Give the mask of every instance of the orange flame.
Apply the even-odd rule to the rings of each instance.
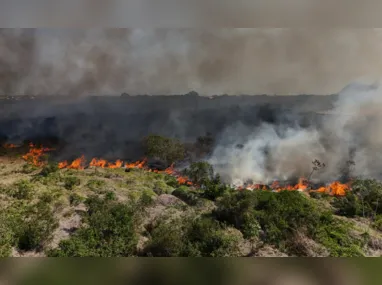
[[[269,187],[269,189],[266,185],[256,184],[252,184],[244,186],[240,186],[236,189],[241,190],[245,189],[250,190],[266,190],[270,189],[277,192],[284,190],[291,191],[297,191],[295,190],[304,191],[308,191],[308,187],[309,185],[308,181],[304,178],[300,178],[298,183],[296,185],[292,185],[280,186],[279,181],[274,181]],[[322,187],[315,189],[309,190],[309,192],[313,192],[326,193],[333,196],[342,196],[346,195],[346,192],[350,190],[350,182],[345,184],[338,181],[335,181],[327,186]]]
[[[74,169],[83,170],[85,167],[85,158],[86,157],[82,156],[76,159],[70,164],[66,161],[60,162],[58,165],[59,169],[67,168],[68,169]]]
[[[107,161],[106,160],[93,158],[90,163],[89,166],[98,167],[104,168],[107,164]]]
[[[142,161],[138,161],[133,163],[127,163],[126,162],[125,167],[129,169],[135,168],[142,169],[144,168],[147,161],[147,160],[145,157]]]
[[[4,148],[9,149],[17,148],[20,147],[14,144],[9,144],[7,143],[3,145]]]
[[[46,162],[42,162],[41,159],[41,158],[45,153],[55,149],[41,147],[37,147],[32,143],[30,143],[29,146],[30,148],[28,153],[22,156],[22,158],[26,161],[30,162],[34,165],[40,167],[46,164],[44,163]]]
[[[107,167],[111,169],[121,168],[123,164],[123,161],[119,160],[115,160],[117,161],[113,164],[114,163],[108,163]]]
[[[62,161],[64,162],[59,162],[58,164],[58,168],[61,169],[66,168],[68,166],[68,162],[66,161]]]

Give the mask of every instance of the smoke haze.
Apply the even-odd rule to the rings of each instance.
[[[382,124],[382,117],[380,111],[382,107],[382,88],[376,85],[365,85],[356,83],[348,86],[341,91],[335,104],[335,108],[326,114],[320,126],[313,124],[306,128],[290,125],[263,123],[256,127],[249,129],[234,125],[223,133],[210,161],[215,167],[217,171],[234,184],[242,185],[245,181],[266,182],[271,182],[275,180],[286,180],[301,177],[307,178],[312,170],[312,161],[317,159],[327,166],[317,170],[311,178],[317,181],[330,181],[341,178],[344,174],[351,175],[373,178],[381,178],[382,156],[382,138],[380,131]],[[356,165],[348,165],[349,161],[353,161]],[[236,146],[241,143],[241,147]]]
[[[382,38],[380,29],[212,29],[208,30],[188,29],[102,29],[82,30],[60,29],[1,29],[0,34],[0,95],[69,95],[76,96],[99,95],[118,95],[124,92],[135,95],[144,94],[184,94],[193,89],[202,95],[225,94],[281,94],[332,94],[338,92],[342,87],[355,80],[378,80],[382,75]]]

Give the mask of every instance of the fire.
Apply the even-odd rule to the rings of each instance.
[[[98,167],[104,168],[107,164],[107,161],[106,160],[93,158],[90,163],[89,166]]]
[[[274,181],[270,186],[259,184],[252,184],[244,186],[241,186],[236,189],[241,190],[245,189],[250,190],[268,190],[270,189],[276,192],[284,190],[291,191],[302,191],[306,192],[307,191],[311,192],[326,193],[333,196],[344,196],[350,189],[350,182],[345,184],[338,181],[334,181],[327,186],[321,187],[317,189],[309,189],[309,181],[304,178],[300,178],[297,184],[293,185],[280,186],[280,184],[278,181]]]
[[[330,185],[318,188],[317,190],[311,190],[314,192],[324,193],[328,193],[329,195],[338,196],[342,196],[346,195],[347,191],[351,190],[350,189],[350,183],[347,183],[345,184],[338,181],[335,181],[330,184]]]
[[[7,143],[3,145],[4,148],[9,149],[17,148],[20,147],[14,144],[9,144]]]
[[[123,161],[121,160],[116,160],[115,163],[108,162],[107,160],[101,159],[93,158],[90,163],[89,166],[95,167],[108,168],[112,169],[121,168],[123,165]]]
[[[260,190],[264,191],[271,190],[277,192],[284,190],[295,191],[326,193],[333,196],[344,196],[350,189],[350,182],[345,184],[338,181],[335,181],[326,186],[320,187],[317,189],[310,189],[308,180],[304,178],[300,178],[297,184],[291,185],[281,186],[279,181],[274,181],[271,185],[257,184],[244,185],[237,188],[237,190],[241,190],[245,189],[252,190]],[[156,173],[167,174],[175,177],[179,184],[188,185],[193,185],[191,181],[189,181],[188,177],[183,176],[175,170],[173,165],[162,171],[149,169],[146,164],[148,159],[145,159],[131,163],[125,163],[119,159],[114,162],[109,162],[103,159],[94,158],[90,161],[89,166],[96,167],[115,169],[124,167],[130,169],[134,168]],[[31,143],[29,145],[29,152],[22,156],[23,159],[39,167],[46,165],[42,160],[43,155],[47,152],[54,150],[53,148],[38,147]],[[85,169],[86,163],[85,157],[81,156],[70,163],[67,161],[58,162],[58,169],[76,169],[81,170]],[[17,148],[18,146],[11,144],[4,144],[4,148]]]
[[[66,168],[68,166],[68,162],[66,161],[62,161],[64,162],[59,162],[58,164],[58,168],[61,169]]]
[[[58,168],[61,169],[65,169],[63,168],[70,169],[74,169],[83,170],[85,167],[85,158],[86,157],[82,156],[73,161],[70,165],[68,161],[59,162],[58,164]]]
[[[133,163],[127,163],[126,162],[125,167],[130,169],[135,168],[142,169],[144,168],[147,161],[147,160],[145,157],[142,161],[138,161]]]
[[[47,152],[54,150],[54,149],[51,148],[37,147],[32,143],[30,143],[29,146],[30,148],[28,153],[22,156],[22,158],[26,161],[30,162],[34,165],[38,167],[45,165],[45,162],[41,161],[41,157]]]

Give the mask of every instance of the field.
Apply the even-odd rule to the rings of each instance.
[[[96,167],[81,169],[59,169],[56,163],[51,162],[39,168],[21,159],[24,149],[3,149],[0,160],[1,194],[2,209],[0,218],[1,228],[0,254],[4,256],[216,256],[380,256],[382,248],[382,217],[377,205],[381,196],[382,185],[375,181],[363,180],[354,182],[353,191],[342,197],[335,197],[319,193],[308,194],[295,191],[283,191],[276,193],[265,191],[238,191],[223,184],[210,171],[207,164],[191,165],[188,175],[197,186],[181,185],[174,176],[164,173],[157,173],[137,168],[124,168],[112,169]]]

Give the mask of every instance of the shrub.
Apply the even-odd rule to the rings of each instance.
[[[58,165],[59,164],[51,162],[45,166],[43,166],[45,167],[41,170],[40,175],[45,177],[52,173],[57,172],[59,170]]]
[[[180,160],[183,160],[185,156],[185,149],[183,144],[179,140],[175,139],[168,138],[158,135],[150,135],[144,139],[143,143],[145,150],[145,154],[149,157],[158,158],[164,161],[168,164],[170,164]]]
[[[337,213],[341,215],[352,217],[356,216],[371,217],[375,215],[382,214],[382,184],[376,180],[368,179],[362,180],[358,179],[353,182],[352,187],[352,191],[347,193],[346,197],[339,197],[333,200],[333,206],[337,208]]]
[[[382,215],[378,215],[378,217],[377,215],[372,225],[373,227],[374,228],[380,231],[382,231]]]
[[[26,221],[22,225],[17,234],[18,241],[17,245],[20,250],[31,250],[35,249],[40,250],[44,247],[45,244],[51,240],[54,230],[58,227],[58,223],[53,214],[50,207],[46,203],[40,202],[31,207],[27,212],[26,217]]]
[[[326,247],[330,251],[330,256],[335,257],[355,257],[364,255],[361,249],[364,242],[354,237],[350,234],[351,228],[352,228],[350,224],[335,218],[329,214],[322,216],[320,225],[318,226],[314,236],[316,240]]]
[[[166,184],[171,187],[175,188],[178,187],[179,184],[177,180],[174,176],[166,175],[164,179]]]
[[[196,205],[199,199],[197,195],[187,187],[185,186],[180,186],[180,187],[173,191],[172,194],[173,195],[189,205],[193,206]]]
[[[90,179],[92,180],[89,180],[86,186],[91,190],[94,191],[98,191],[102,189],[106,184],[106,182],[102,180]]]
[[[0,257],[9,257],[11,253],[12,246],[14,242],[14,234],[12,229],[9,224],[7,217],[6,217],[4,213],[0,214]]]
[[[108,200],[117,200],[117,198],[115,192],[111,191],[108,191],[105,195],[105,199]]]
[[[22,168],[21,172],[25,174],[29,174],[37,170],[39,168],[32,164],[24,164]]]
[[[184,171],[184,174],[188,176],[192,183],[198,186],[202,191],[202,197],[212,200],[216,200],[216,198],[220,197],[230,189],[220,181],[220,176],[214,174],[213,167],[209,163],[205,162],[197,162],[191,164],[189,168]]]
[[[14,186],[10,189],[9,190],[9,195],[14,198],[21,200],[28,200],[32,198],[34,190],[33,186],[29,181],[25,180],[22,180],[14,184]]]
[[[196,162],[191,164],[189,168],[185,170],[185,173],[193,183],[201,187],[205,186],[206,184],[215,178],[214,176],[214,172],[213,168],[209,163],[205,162]]]
[[[87,210],[84,216],[84,221],[86,225],[77,230],[68,240],[61,241],[58,248],[48,252],[48,256],[65,257],[115,257],[130,256],[134,254],[137,243],[136,226],[136,220],[134,214],[134,209],[126,205],[114,201],[93,196],[86,200]]]
[[[261,229],[256,216],[255,208],[257,204],[257,198],[255,193],[250,191],[238,191],[229,193],[222,198],[217,204],[217,208],[214,212],[214,214],[218,220],[229,223],[241,231],[246,238],[254,237],[258,236],[260,229]]]
[[[64,187],[68,190],[73,190],[75,186],[79,186],[81,184],[81,180],[78,178],[74,176],[64,177]]]
[[[226,228],[216,221],[212,219],[204,217],[200,217],[195,219],[185,218],[181,218],[170,221],[161,221],[151,232],[151,239],[145,248],[144,253],[146,256],[167,257],[199,257],[212,257],[235,256],[239,255],[237,246],[239,237],[227,231]]]
[[[336,214],[349,217],[353,217],[358,215],[362,215],[362,204],[359,198],[353,192],[349,192],[343,197],[337,197],[333,200],[332,204],[336,209]]]
[[[69,197],[69,201],[71,206],[77,206],[84,201],[84,197],[81,196],[76,193],[71,193]]]

